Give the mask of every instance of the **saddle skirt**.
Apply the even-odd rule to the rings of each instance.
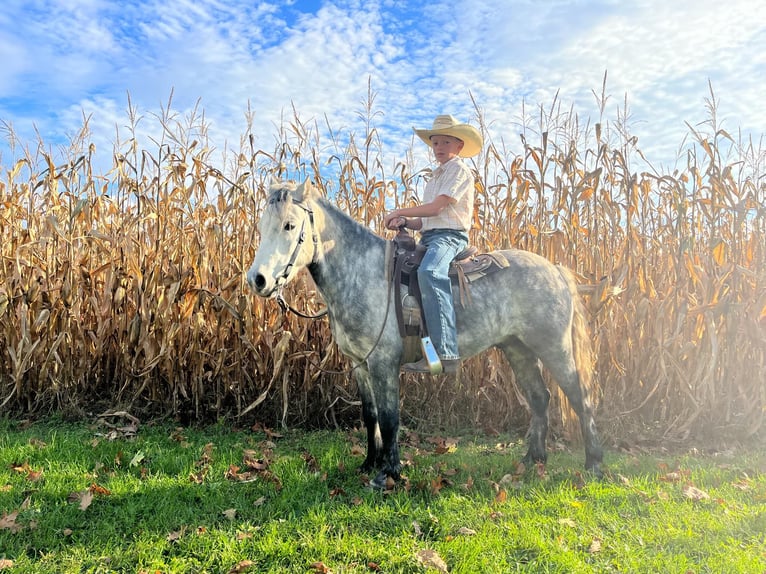
[[[401,229],[392,242],[391,273],[390,279],[393,283],[395,309],[401,337],[416,336],[424,336],[428,333],[422,317],[422,306],[417,274],[417,270],[426,251],[424,246],[415,244],[413,236]],[[450,265],[449,276],[452,282],[453,299],[465,309],[471,303],[470,283],[508,266],[507,260],[499,254],[491,253],[479,254],[476,247],[471,246],[459,253]]]

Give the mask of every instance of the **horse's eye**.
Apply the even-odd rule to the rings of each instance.
[[[288,232],[293,230],[295,227],[294,223],[288,222],[284,224],[283,230]]]

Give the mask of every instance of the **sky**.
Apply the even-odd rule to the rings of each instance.
[[[0,16],[0,166],[8,169],[20,152],[8,149],[9,128],[21,142],[34,146],[40,137],[54,154],[78,133],[86,116],[96,148],[110,158],[118,129],[124,139],[130,105],[141,117],[157,117],[167,105],[183,116],[203,109],[210,141],[218,148],[238,147],[250,109],[257,149],[272,150],[279,135],[277,127],[295,109],[303,120],[341,132],[364,133],[363,111],[369,87],[375,95],[373,122],[390,158],[404,158],[415,144],[411,127],[429,127],[437,114],[449,113],[464,121],[475,121],[479,107],[491,139],[521,154],[520,125],[556,102],[583,123],[599,121],[601,113],[595,94],[601,93],[605,75],[608,99],[602,116],[612,121],[621,118],[650,162],[671,169],[689,137],[689,126],[706,131],[711,86],[718,102],[717,121],[735,138],[753,138],[757,146],[766,132],[766,2],[759,0],[481,0],[407,2],[398,0],[297,0],[282,2],[223,0],[4,0]],[[152,121],[143,122],[150,136]]]

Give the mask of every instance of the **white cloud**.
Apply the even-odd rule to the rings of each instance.
[[[101,142],[114,137],[114,122],[126,123],[127,93],[140,112],[158,112],[173,90],[173,107],[184,115],[200,100],[217,146],[236,144],[244,129],[248,102],[255,113],[255,133],[264,149],[274,144],[275,127],[294,105],[303,120],[323,128],[325,116],[334,130],[361,132],[368,78],[375,93],[375,123],[390,155],[403,158],[412,143],[411,126],[428,126],[437,113],[451,113],[465,120],[474,119],[473,95],[488,122],[493,139],[516,145],[520,119],[552,104],[557,93],[563,111],[595,120],[598,112],[594,95],[608,70],[608,119],[614,119],[626,93],[634,128],[643,149],[670,162],[687,129],[683,121],[694,124],[705,120],[709,80],[721,102],[721,114],[733,132],[740,124],[756,135],[766,133],[766,106],[762,105],[766,72],[766,4],[742,0],[727,2],[637,0],[629,4],[615,0],[560,0],[541,3],[528,0],[467,0],[456,10],[442,10],[442,4],[359,0],[324,1],[317,10],[314,3],[253,3],[246,0],[144,0],[126,5],[112,0],[6,0],[0,19],[0,117],[30,136],[34,119],[44,138],[54,139],[74,130],[83,109],[93,114],[91,126]]]

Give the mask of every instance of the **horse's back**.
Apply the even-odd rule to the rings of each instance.
[[[509,249],[493,251],[492,255],[506,261],[508,265],[491,274],[469,283],[469,295],[462,298],[464,304],[456,304],[460,347],[472,354],[513,336],[523,340],[558,338],[569,329],[573,308],[572,295],[566,274],[559,267],[540,255],[524,250]]]
[[[544,257],[533,252],[518,249],[495,250],[489,253],[493,258],[504,260],[507,264],[495,274],[497,280],[507,285],[514,285],[518,287],[528,287],[534,290],[544,291],[550,289],[557,291],[563,289],[569,291],[567,280],[559,265],[553,263]]]

